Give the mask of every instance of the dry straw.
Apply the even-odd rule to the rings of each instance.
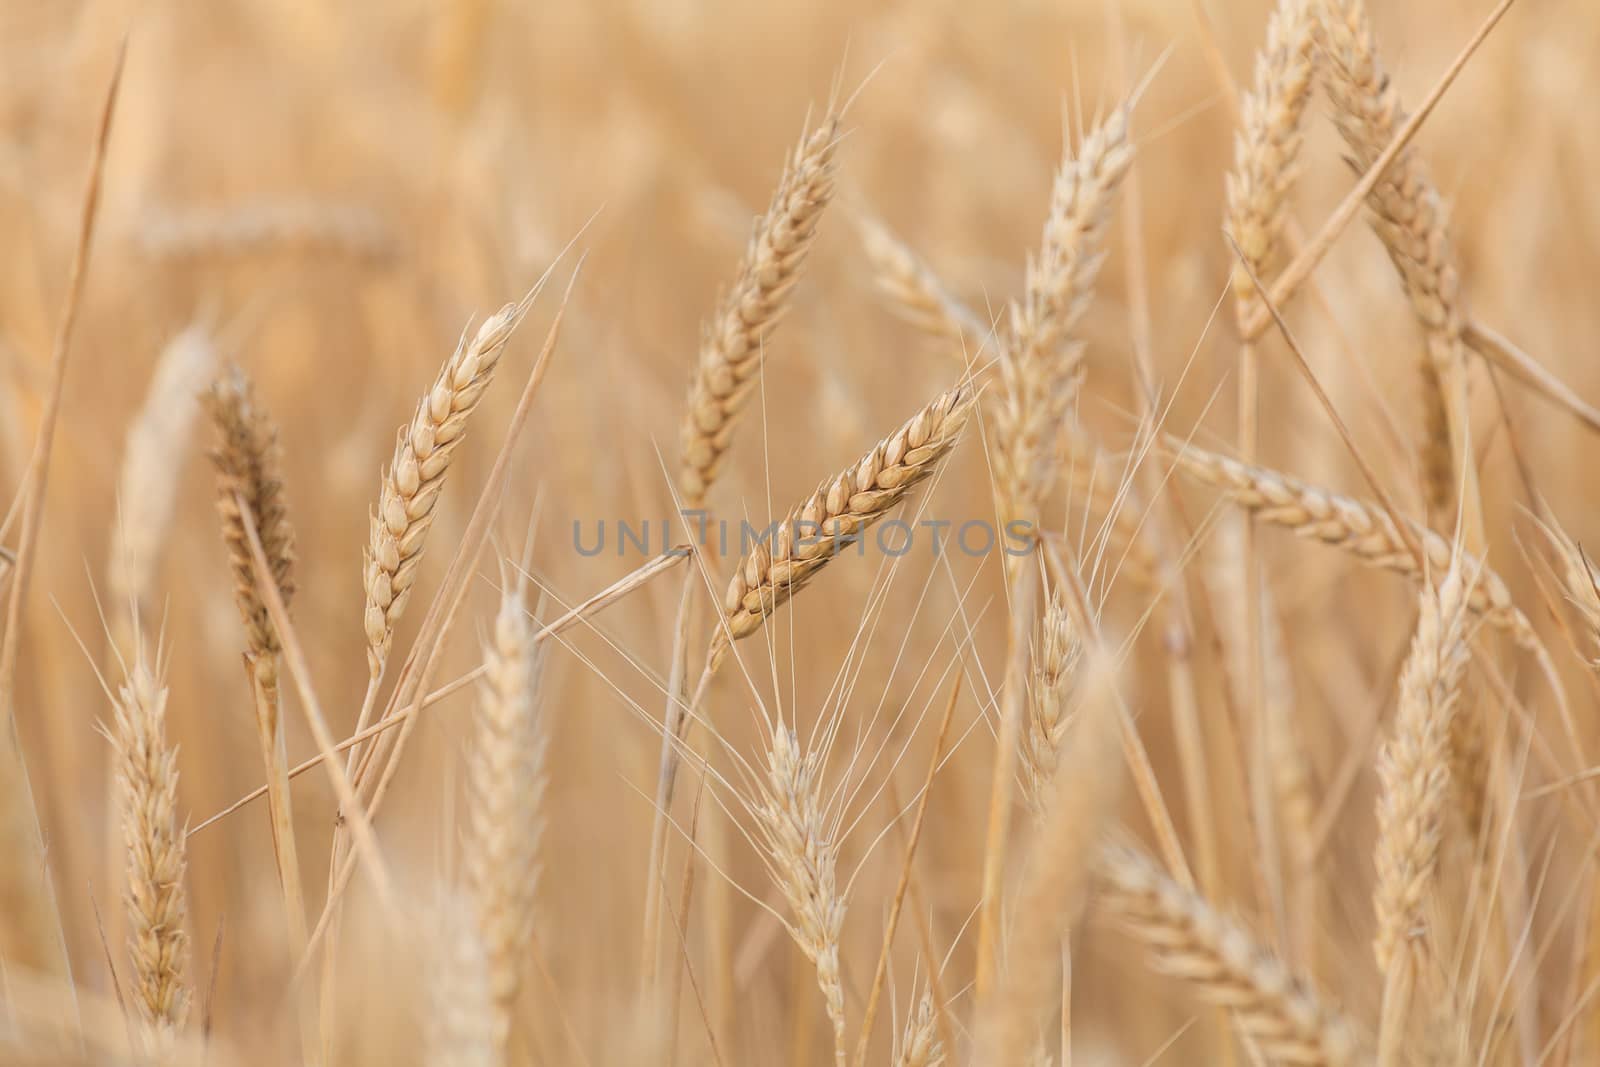
[[[766,341],[788,308],[788,298],[814,241],[822,214],[835,195],[835,153],[839,140],[840,112],[831,110],[822,123],[805,137],[786,166],[767,213],[758,219],[732,288],[725,294],[711,322],[706,326],[690,388],[681,434],[682,453],[678,485],[685,507],[700,507],[719,471],[744,406],[758,379]]]
[[[539,878],[539,846],[543,829],[545,735],[535,716],[542,660],[520,592],[510,586],[502,596],[491,639],[486,648],[467,776],[471,799],[464,852],[468,892],[475,910],[490,986],[497,1063],[506,1061],[522,964],[532,926],[534,901]]]
[[[186,932],[185,843],[176,813],[177,787],[176,751],[168,746],[165,735],[167,689],[137,649],[137,658],[113,703],[114,718],[110,736],[113,744],[127,868],[125,903],[132,970],[131,999],[147,1040],[155,1049],[170,1046],[187,1019],[191,993],[186,976],[188,937]]]
[[[1245,928],[1215,910],[1207,901],[1164,875],[1150,858],[1132,848],[1118,845],[1103,849],[1100,866],[1101,903],[1116,916],[1131,935],[1146,945],[1152,969],[1181,980],[1199,999],[1228,1009],[1235,1027],[1272,1062],[1319,1067],[1339,1067],[1369,1063],[1369,1042],[1358,1027],[1334,1009],[1306,982],[1292,974],[1278,957],[1260,946]]]

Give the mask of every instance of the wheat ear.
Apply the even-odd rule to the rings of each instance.
[[[814,965],[834,1034],[836,1064],[846,1064],[844,989],[840,968],[839,948],[846,903],[836,883],[838,847],[833,824],[824,811],[821,779],[822,751],[804,752],[792,727],[780,722],[774,726],[767,756],[766,774],[759,779],[759,793],[751,807],[764,857],[789,906],[793,919],[787,926],[797,946]]]
[[[1465,585],[1459,568],[1452,566],[1435,586],[1426,584],[1419,596],[1419,616],[1409,656],[1401,675],[1393,736],[1380,753],[1374,903],[1377,925],[1374,952],[1385,986],[1380,1048],[1388,1048],[1405,1033],[1410,981],[1418,972],[1417,962],[1429,951],[1425,905],[1434,888],[1449,787],[1449,738],[1458,703],[1461,678],[1467,663]]]
[[[365,624],[370,672],[375,677],[380,675],[391,648],[394,629],[409,599],[439,496],[454,453],[464,437],[468,422],[495,373],[505,346],[526,309],[526,304],[509,304],[487,319],[470,340],[464,337],[422,400],[410,422],[399,430],[392,460],[382,477],[376,512],[372,515],[364,562]]]
[[[1009,306],[1009,328],[1000,347],[1001,386],[995,410],[995,480],[1005,521],[1034,519],[1055,478],[1057,441],[1083,375],[1083,349],[1072,333],[1089,304],[1105,253],[1103,248],[1116,192],[1133,159],[1126,108],[1118,108],[1084,139],[1075,157],[1068,154],[1057,171],[1039,253],[1028,260],[1024,296]]]
[[[963,346],[981,347],[989,331],[983,322],[951,293],[930,266],[881,222],[873,218],[861,217],[858,222],[863,251],[871,268],[875,286],[897,316],[922,333],[945,342],[953,342],[958,355],[964,355]]]
[[[543,796],[545,788],[545,736],[535,715],[542,661],[520,592],[510,585],[502,597],[491,640],[486,647],[469,767],[470,809],[464,850],[467,880],[487,961],[493,1012],[493,1036],[498,1062],[506,1062],[521,965],[532,924],[534,900],[539,877],[539,845],[543,829]]]
[[[818,223],[835,193],[835,153],[839,141],[840,113],[832,112],[802,140],[785,168],[767,213],[758,219],[732,288],[723,297],[714,317],[704,330],[680,435],[682,452],[678,485],[685,507],[699,508],[716,477],[748,395],[756,383],[766,341],[787,309],[789,296],[816,237]]]
[[[1252,277],[1266,278],[1282,240],[1285,204],[1297,175],[1303,118],[1311,93],[1315,53],[1310,0],[1280,0],[1268,23],[1265,45],[1256,57],[1254,87],[1240,98],[1240,124],[1234,141],[1234,165],[1226,180],[1228,229],[1245,263],[1234,266],[1232,281],[1241,331],[1259,299]]]
[[[1024,797],[1038,820],[1045,816],[1062,741],[1068,729],[1067,702],[1073,672],[1080,658],[1082,649],[1066,605],[1057,597],[1046,609],[1039,627],[1037,653],[1034,658],[1027,704],[1028,719],[1019,754]]]
[[[1284,473],[1248,465],[1185,445],[1175,453],[1179,466],[1196,480],[1227,492],[1234,502],[1268,523],[1292,530],[1296,535],[1338,547],[1366,563],[1420,580],[1423,576],[1390,516],[1376,505],[1315,487]],[[1522,648],[1543,652],[1531,623],[1513,601],[1504,580],[1469,555],[1461,554],[1460,566],[1478,576],[1466,599],[1468,610],[1507,634]],[[1408,520],[1404,520],[1420,543],[1429,567],[1440,576],[1449,569],[1454,553],[1448,540]]]
[[[1201,1000],[1227,1008],[1239,1033],[1249,1038],[1270,1062],[1317,1067],[1340,1067],[1370,1063],[1369,1042],[1357,1026],[1328,1005],[1309,984],[1292,974],[1280,959],[1259,945],[1245,928],[1215,910],[1206,900],[1165,876],[1148,856],[1128,846],[1104,847],[1100,862],[1101,901],[1148,950],[1151,968],[1183,981]]]
[[[895,1067],[941,1067],[946,1061],[946,1050],[938,1032],[937,1015],[931,993],[925,991],[918,999],[912,1012],[907,1020],[901,1036],[899,1050],[894,1059]]]
[[[114,700],[113,743],[127,863],[126,909],[132,970],[132,998],[148,1042],[156,1049],[169,1048],[187,1018],[191,992],[185,977],[188,947],[184,882],[186,863],[184,836],[176,815],[177,781],[176,754],[164,737],[167,689],[136,646],[134,664]]]
[[[199,407],[197,398],[213,375],[217,352],[207,329],[197,323],[179,333],[162,349],[142,406],[130,426],[124,448],[117,495],[117,520],[108,570],[108,585],[119,610],[113,618],[122,618],[122,608],[140,611],[146,605],[162,550],[167,543],[180,474]],[[118,645],[126,654],[131,644],[123,640]]]
[[[713,672],[732,642],[757,632],[769,617],[832,560],[849,543],[890,512],[916,486],[933,475],[960,437],[974,394],[971,384],[963,383],[942,394],[848,468],[820,485],[739,563],[724,595],[723,622],[714,636],[708,661]]]
[[[499,1057],[495,1034],[495,1013],[491,966],[481,933],[459,901],[447,900],[442,903],[428,988],[431,1004],[425,1032],[426,1062],[444,1067],[498,1067],[506,1061]]]
[[[288,775],[285,735],[281,720],[278,679],[279,638],[256,584],[241,502],[258,533],[274,586],[286,607],[294,592],[294,536],[283,497],[277,429],[258,403],[249,379],[235,366],[216,381],[207,397],[207,407],[219,441],[210,455],[217,474],[217,507],[237,604],[246,632],[246,659],[258,735],[267,781],[275,860],[284,897],[292,950],[298,956],[307,943],[307,928]]]
[[[1424,469],[1431,508],[1447,516],[1462,469],[1473,460],[1465,450],[1468,414],[1465,352],[1462,342],[1464,311],[1455,259],[1447,227],[1447,211],[1416,150],[1410,146],[1395,159],[1367,197],[1375,229],[1398,270],[1425,335],[1427,349]],[[1327,86],[1337,125],[1358,171],[1370,169],[1406,119],[1398,92],[1382,67],[1364,0],[1320,0],[1320,22],[1328,70]]]

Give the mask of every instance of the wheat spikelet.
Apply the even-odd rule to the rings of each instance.
[[[723,607],[725,625],[714,635],[710,663],[720,662],[731,641],[751,635],[853,539],[892,510],[912,488],[934,474],[961,434],[974,394],[970,385],[964,383],[942,394],[848,468],[823,484],[794,510],[740,562],[726,590]]]
[[[140,648],[135,663],[115,699],[113,729],[109,732],[113,745],[127,865],[126,907],[132,974],[132,1000],[149,1042],[158,1049],[170,1044],[186,1020],[191,995],[185,977],[188,938],[185,929],[185,841],[176,814],[177,781],[176,752],[165,742],[166,687],[145,662]]]
[[[198,410],[197,397],[212,376],[217,354],[208,330],[197,323],[180,332],[164,347],[156,366],[142,406],[128,430],[118,484],[116,532],[108,570],[109,587],[119,608],[129,606],[138,611],[148,597],[162,549],[166,545],[184,457]]]
[[[1584,624],[1584,633],[1589,643],[1591,653],[1600,652],[1600,574],[1577,543],[1554,523],[1540,522],[1539,526],[1556,555],[1558,564],[1557,571],[1568,599],[1577,610]]]
[[[256,585],[239,500],[243,501],[255,525],[279,595],[287,606],[294,593],[294,533],[283,498],[277,428],[257,402],[252,384],[240,369],[233,366],[213,385],[206,402],[219,442],[210,454],[217,473],[217,505],[234,585],[235,599],[246,630],[248,649],[257,657],[256,678],[271,694],[276,688],[276,658],[280,651],[279,639]]]
[[[1070,720],[1066,714],[1066,705],[1071,676],[1081,654],[1081,648],[1066,605],[1058,597],[1047,607],[1039,628],[1038,652],[1033,661],[1033,674],[1028,696],[1028,719],[1021,746],[1020,761],[1024,796],[1037,819],[1044,816],[1063,738]]]
[[[1088,305],[1105,254],[1102,247],[1112,215],[1114,195],[1133,160],[1126,108],[1119,108],[1084,139],[1076,156],[1065,157],[1055,179],[1040,251],[1027,262],[1025,295],[1009,307],[1009,330],[1000,347],[1001,389],[995,411],[994,474],[1004,520],[1036,520],[1038,509],[1055,479],[1057,441],[1082,377],[1083,346],[1071,336]]]
[[[465,337],[444,365],[431,389],[420,401],[413,419],[400,429],[391,463],[383,475],[376,512],[371,517],[369,542],[364,556],[365,623],[370,671],[378,676],[389,654],[395,626],[409,599],[439,496],[454,452],[464,437],[469,419],[494,375],[505,346],[525,310],[525,305],[509,304],[487,319],[469,341]]]
[[[936,1013],[931,994],[925,991],[917,1001],[913,1011],[907,1019],[900,1041],[900,1049],[894,1060],[895,1067],[942,1067],[946,1060],[946,1051],[938,1032]]]
[[[539,877],[539,845],[543,828],[545,738],[535,717],[541,660],[520,593],[510,586],[503,595],[490,643],[486,647],[468,775],[471,800],[464,851],[468,888],[474,906],[487,965],[493,1011],[493,1038],[501,1063],[507,1054],[521,961],[533,920],[533,905]]]
[[[839,945],[846,904],[836,885],[838,845],[823,807],[821,784],[822,753],[804,752],[792,728],[780,722],[774,727],[767,757],[767,772],[759,781],[759,793],[750,807],[757,824],[757,835],[770,871],[783,893],[793,916],[787,928],[799,948],[814,965],[835,1038],[835,1059],[841,1066],[846,1062],[844,988],[840,970]]]
[[[1387,972],[1397,952],[1405,951],[1424,928],[1423,905],[1437,869],[1440,839],[1449,787],[1449,738],[1467,658],[1464,601],[1466,589],[1460,572],[1453,567],[1436,586],[1425,586],[1419,596],[1419,616],[1411,650],[1400,679],[1398,707],[1392,737],[1379,755],[1378,770],[1380,784],[1374,904],[1378,925],[1374,952],[1381,972]]]
[[[758,219],[733,286],[724,296],[712,321],[706,326],[690,388],[686,413],[682,426],[679,489],[686,507],[700,507],[717,475],[743,407],[756,382],[765,343],[787,309],[787,300],[815,238],[820,217],[834,196],[835,158],[841,116],[833,111],[800,144],[785,168],[767,213]]]
[[[1366,563],[1417,579],[1423,577],[1389,515],[1377,506],[1315,487],[1281,472],[1251,466],[1186,445],[1177,450],[1177,463],[1196,480],[1227,492],[1235,502],[1268,523],[1292,530],[1296,535],[1338,547]],[[1520,646],[1534,651],[1540,647],[1531,623],[1514,603],[1503,579],[1473,558],[1463,553],[1460,565],[1478,576],[1466,599],[1468,610],[1508,635]],[[1418,538],[1429,567],[1438,575],[1449,569],[1453,555],[1450,543],[1437,534],[1406,520],[1414,537]]]
[[[1101,851],[1101,901],[1148,950],[1151,968],[1187,983],[1199,999],[1227,1008],[1238,1031],[1251,1040],[1270,1062],[1318,1067],[1339,1067],[1370,1062],[1368,1041],[1356,1025],[1325,1004],[1317,992],[1287,969],[1281,960],[1260,946],[1243,927],[1215,910],[1207,901],[1166,877],[1148,857],[1128,846],[1108,846]]]
[[[963,342],[980,345],[988,332],[984,324],[948,290],[932,269],[909,247],[884,225],[875,219],[860,218],[858,224],[864,253],[872,270],[875,286],[897,316],[921,332],[939,340],[954,342],[959,356]]]
[[[1471,460],[1463,451],[1466,413],[1466,367],[1462,336],[1464,313],[1458,274],[1447,226],[1447,211],[1414,147],[1408,146],[1392,163],[1367,198],[1374,226],[1401,276],[1413,308],[1423,328],[1427,346],[1424,466],[1432,509],[1447,515],[1460,467]],[[1324,0],[1318,11],[1328,69],[1327,88],[1333,102],[1336,123],[1358,170],[1370,169],[1405,120],[1403,105],[1377,54],[1372,28],[1363,0]]]

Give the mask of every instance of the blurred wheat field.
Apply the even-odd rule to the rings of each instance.
[[[45,3],[0,8],[0,479],[12,501],[0,531],[0,1063],[1588,1064],[1600,1057],[1599,742],[1600,576],[1588,454],[1600,423],[1593,280],[1600,19],[1587,3],[1366,5],[1360,1],[804,4]],[[753,549],[738,533],[788,519],[865,543],[837,548],[787,532]],[[1500,14],[1414,131],[1409,124],[1491,16]],[[732,525],[702,540],[684,508]]]

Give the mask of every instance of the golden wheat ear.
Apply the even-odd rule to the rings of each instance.
[[[840,547],[887,515],[912,489],[933,475],[958,441],[975,395],[971,383],[963,383],[938,397],[852,465],[824,483],[792,510],[762,543],[741,559],[723,597],[723,622],[713,639],[712,658],[720,660],[731,642],[753,634],[837,555]]]
[[[699,508],[717,476],[746,401],[755,384],[766,342],[789,307],[789,297],[817,235],[818,223],[835,194],[835,154],[840,138],[841,113],[832,110],[799,144],[783,173],[766,214],[759,218],[732,287],[723,297],[711,322],[706,325],[690,387],[687,406],[680,432],[681,455],[678,488],[685,507]]]

